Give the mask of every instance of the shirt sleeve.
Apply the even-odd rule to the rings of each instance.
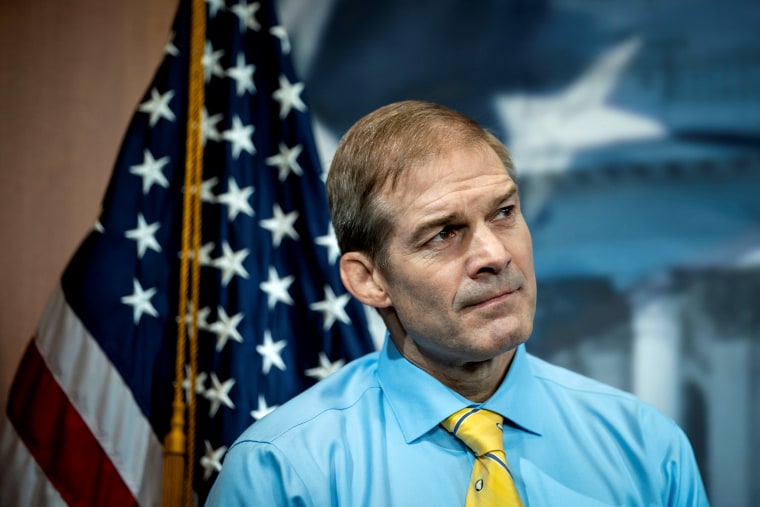
[[[674,425],[671,442],[664,465],[665,476],[667,480],[664,505],[683,507],[709,507],[709,503],[693,451],[687,437],[679,426]]]
[[[276,446],[266,442],[243,441],[235,444],[225,456],[222,468],[210,492],[205,505],[209,507],[222,506],[226,507],[260,505],[308,506],[313,505],[306,485],[294,468]]]

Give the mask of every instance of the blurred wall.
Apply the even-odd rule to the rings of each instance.
[[[134,0],[129,2],[84,0],[57,1],[53,0],[1,0],[0,5],[0,197],[0,288],[0,404],[4,412],[11,383],[24,348],[30,339],[48,297],[73,252],[95,222],[116,153],[126,126],[160,59],[178,0]]]

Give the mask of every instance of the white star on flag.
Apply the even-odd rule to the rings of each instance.
[[[206,372],[201,372],[196,374],[195,390],[196,394],[203,394],[205,391],[205,384],[207,377]],[[185,399],[188,403],[190,396],[189,392],[191,387],[190,370],[189,365],[185,365],[185,375],[182,384],[183,391],[185,392]]]
[[[284,119],[293,108],[302,112],[306,112],[306,106],[300,96],[304,88],[303,83],[299,83],[291,84],[285,75],[280,75],[279,80],[280,88],[275,91],[271,96],[280,103],[280,118]]]
[[[241,150],[253,155],[256,151],[252,138],[255,129],[254,125],[244,125],[238,115],[233,117],[233,123],[232,127],[221,134],[223,139],[231,143],[233,158],[238,160]]]
[[[200,247],[199,252],[199,262],[200,266],[214,266],[214,261],[211,257],[211,252],[215,249],[215,244],[212,242],[208,242]],[[192,259],[193,254],[192,250],[190,253],[191,259]]]
[[[225,241],[222,246],[223,250],[223,255],[212,262],[214,266],[222,271],[222,285],[227,286],[232,277],[237,275],[246,279],[250,276],[242,264],[250,252],[246,247],[238,251],[233,251],[229,244]]]
[[[289,37],[285,28],[281,25],[277,25],[270,28],[270,34],[271,34],[279,39],[281,43],[281,49],[284,54],[289,54],[291,50],[291,46],[290,44]]]
[[[204,53],[202,59],[202,65],[204,69],[204,74],[205,82],[208,84],[212,77],[216,76],[221,78],[224,77],[224,70],[221,65],[220,60],[224,54],[224,50],[214,50],[211,42],[207,40],[204,47]]]
[[[231,409],[236,407],[229,397],[229,392],[235,383],[235,380],[231,378],[222,383],[219,380],[215,373],[211,372],[212,387],[206,390],[205,397],[209,400],[210,404],[209,417],[214,417],[222,404]]]
[[[174,41],[175,33],[172,31],[170,34],[169,40],[164,48],[164,53],[168,55],[175,56],[179,56],[179,49],[175,46]]]
[[[210,307],[205,307],[200,309],[199,309],[196,315],[196,324],[199,331],[208,330],[208,317],[211,311]],[[190,327],[192,324],[192,304],[188,304],[188,309],[187,313],[185,317],[185,322],[187,326],[187,331],[189,337],[190,334]],[[180,318],[178,315],[176,321],[179,322]]]
[[[294,275],[289,275],[281,280],[274,266],[269,266],[269,279],[260,283],[260,288],[268,295],[268,306],[269,310],[273,309],[277,302],[282,302],[293,306],[294,302],[288,291],[295,279]]]
[[[143,163],[130,167],[130,173],[134,174],[143,178],[142,186],[143,190],[143,194],[147,194],[151,188],[153,184],[157,184],[162,187],[169,188],[169,183],[161,170],[170,160],[170,156],[164,156],[156,161],[149,150],[145,149],[143,153]]]
[[[241,1],[230,9],[239,19],[240,32],[245,32],[247,28],[256,31],[260,30],[261,26],[255,16],[260,7],[260,3],[256,2],[251,5],[247,5],[246,0],[239,0]]]
[[[238,53],[235,67],[231,67],[226,71],[226,75],[231,78],[236,82],[236,91],[238,96],[243,96],[246,92],[251,93],[255,93],[256,89],[253,79],[253,75],[255,70],[255,65],[246,65],[244,53]]]
[[[300,237],[294,228],[294,223],[299,215],[298,211],[294,211],[287,214],[283,213],[278,203],[273,206],[273,217],[269,219],[260,220],[260,224],[263,228],[272,232],[273,238],[273,245],[278,248],[284,235],[296,240]]]
[[[244,317],[243,313],[238,313],[232,316],[228,316],[225,309],[219,305],[217,312],[218,316],[218,320],[208,326],[208,330],[215,334],[217,339],[216,350],[218,351],[222,350],[230,338],[242,344],[244,339],[237,329],[237,327]]]
[[[147,224],[142,213],[138,213],[138,224],[136,228],[125,232],[125,236],[136,241],[137,242],[138,258],[142,258],[148,248],[160,253],[162,248],[156,239],[155,234],[160,227],[160,222],[155,222],[151,224]]]
[[[262,419],[267,415],[274,411],[279,405],[268,406],[264,396],[260,393],[258,396],[258,405],[257,409],[251,411],[250,414],[254,420],[258,420]]]
[[[282,349],[287,346],[287,340],[280,340],[276,342],[272,342],[271,332],[268,330],[264,332],[262,344],[256,346],[256,351],[261,355],[263,360],[262,365],[262,371],[265,375],[268,374],[273,365],[282,371],[286,371],[286,366],[281,356]]]
[[[225,9],[225,0],[206,0],[206,2],[209,6],[209,18],[214,19],[218,12]]]
[[[199,263],[201,267],[206,266],[215,266],[215,261],[211,257],[211,252],[215,249],[215,244],[212,242],[207,242],[199,248],[198,257],[199,255]],[[191,249],[188,253],[188,258],[192,260],[195,256],[195,252]],[[180,258],[182,255],[180,251]]]
[[[310,377],[317,379],[318,381],[326,378],[342,367],[346,363],[342,358],[334,362],[331,362],[324,352],[320,352],[319,357],[319,366],[305,370],[305,374]]]
[[[175,93],[172,89],[161,95],[156,88],[151,88],[151,98],[147,101],[141,104],[138,109],[139,111],[149,113],[149,126],[152,127],[162,118],[172,121],[175,121],[175,116],[168,105]]]
[[[142,287],[136,277],[133,281],[133,294],[121,297],[121,302],[133,307],[133,319],[136,326],[138,324],[143,314],[146,313],[151,316],[156,317],[158,316],[158,312],[152,304],[150,300],[157,292],[157,288],[151,288],[146,291]]]
[[[279,145],[279,154],[271,156],[266,159],[266,163],[271,166],[275,166],[279,168],[278,176],[280,182],[284,182],[290,172],[300,176],[302,175],[302,169],[297,160],[298,157],[302,151],[303,147],[299,144],[290,149],[284,143],[280,142]]]
[[[329,285],[325,285],[325,300],[310,304],[310,309],[322,312],[324,317],[324,330],[329,330],[337,319],[346,324],[350,324],[351,320],[345,311],[345,307],[351,296],[347,293],[340,296],[336,297],[332,289]]]
[[[228,216],[229,220],[234,220],[240,212],[250,216],[254,216],[254,211],[249,202],[249,198],[254,192],[254,187],[250,186],[242,188],[239,188],[234,178],[230,177],[228,184],[228,191],[217,196],[216,201],[227,206],[228,210]]]
[[[315,243],[326,248],[328,252],[328,260],[333,265],[340,255],[340,248],[336,238],[333,225],[330,223],[328,231],[326,235],[315,238]]]
[[[217,199],[215,194],[213,193],[213,189],[218,182],[218,177],[213,177],[206,180],[202,181],[201,186],[201,201],[205,203],[216,203]]]
[[[213,473],[221,471],[221,460],[225,453],[228,447],[224,446],[214,449],[208,440],[204,440],[205,450],[205,455],[200,458],[200,464],[204,470],[204,474],[203,476],[206,481],[210,478]]]
[[[207,140],[219,141],[223,139],[218,129],[217,124],[223,119],[223,115],[220,113],[210,116],[205,106],[202,110],[202,119],[201,123],[202,143],[205,148]]]

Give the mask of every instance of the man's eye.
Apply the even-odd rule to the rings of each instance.
[[[497,214],[497,218],[505,218],[510,217],[513,213],[514,209],[514,205],[509,205],[511,206],[507,206],[500,209],[499,210]]]
[[[433,237],[433,241],[443,241],[451,239],[456,235],[456,229],[452,227],[445,227]]]

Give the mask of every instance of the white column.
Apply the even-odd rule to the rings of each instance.
[[[655,287],[647,286],[635,291],[631,297],[633,342],[632,359],[632,389],[635,395],[653,405],[672,418],[676,419],[679,413],[680,359],[681,328],[679,310],[679,299],[670,293],[666,285]]]
[[[751,469],[751,431],[749,399],[751,401],[751,344],[748,340],[726,339],[714,341],[711,348],[711,374],[709,380],[710,406],[708,424],[708,456],[711,493],[711,503],[715,505],[750,506],[749,487],[753,480],[757,480],[757,473]]]

